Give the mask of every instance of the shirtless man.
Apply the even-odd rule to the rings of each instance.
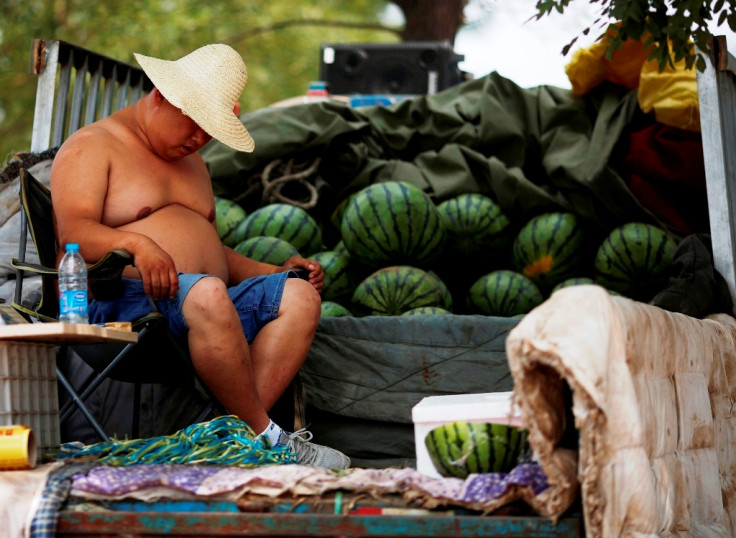
[[[91,264],[113,249],[125,249],[134,256],[134,265],[124,270],[125,300],[92,300],[89,307],[90,322],[127,321],[151,311],[149,296],[166,316],[174,333],[186,340],[195,369],[228,412],[238,416],[275,445],[287,445],[296,453],[299,463],[336,468],[349,467],[349,458],[334,449],[308,442],[312,434],[288,434],[270,420],[268,412],[305,361],[320,317],[320,295],[324,276],[319,263],[295,256],[279,267],[249,259],[222,244],[216,232],[214,199],[210,176],[198,151],[214,137],[239,151],[253,151],[254,142],[237,116],[238,100],[247,79],[246,68],[240,55],[227,45],[207,45],[176,61],[160,60],[136,54],[136,58],[156,87],[134,104],[75,132],[61,147],[51,169],[51,184],[58,244],[78,243],[83,257]],[[308,281],[296,277],[290,269],[308,270]]]

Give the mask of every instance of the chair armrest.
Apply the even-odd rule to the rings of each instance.
[[[129,265],[133,265],[133,257],[128,251],[121,249],[116,249],[109,252],[96,263],[88,267],[88,277],[91,279],[97,279],[101,278],[110,279],[116,279],[121,277],[123,269]],[[25,262],[21,262],[16,258],[11,259],[11,266],[16,269],[36,274],[58,277],[58,270],[40,264]]]
[[[88,275],[90,279],[107,278],[112,278],[116,279],[121,277],[123,269],[129,265],[133,265],[134,259],[132,254],[125,250],[121,249],[116,249],[109,252],[97,262],[88,268]]]

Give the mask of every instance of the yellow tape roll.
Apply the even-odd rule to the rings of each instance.
[[[20,425],[11,425],[7,426],[0,426],[0,470],[23,469],[29,469],[36,467],[37,455],[37,450],[35,438],[33,432],[28,426]]]

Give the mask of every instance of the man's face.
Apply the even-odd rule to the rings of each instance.
[[[161,156],[168,160],[177,160],[197,152],[213,138],[191,119],[161,96],[161,102],[159,106],[159,116],[156,123],[162,145]]]

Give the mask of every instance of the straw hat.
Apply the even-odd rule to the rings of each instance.
[[[239,53],[226,44],[210,44],[202,47],[175,61],[163,60],[134,53],[135,58],[156,87],[169,102],[195,121],[202,129],[214,138],[238,151],[253,152],[255,144],[252,138],[233,110],[247,81],[247,72],[245,64]]]

